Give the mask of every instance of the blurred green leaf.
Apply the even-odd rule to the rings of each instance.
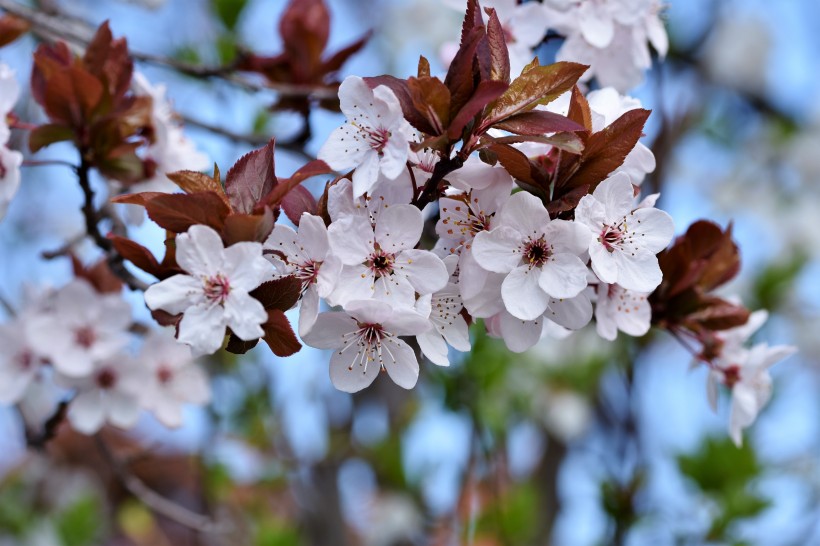
[[[234,31],[243,10],[247,4],[247,0],[211,0],[211,5],[214,12],[229,31]]]
[[[743,486],[751,480],[759,475],[761,469],[753,449],[748,442],[738,449],[729,438],[724,438],[708,438],[697,453],[690,455],[682,455],[678,457],[678,465],[682,473],[691,479],[705,492],[719,495],[730,488]]]
[[[797,278],[804,268],[808,261],[807,255],[799,251],[788,260],[779,260],[768,263],[756,278],[754,284],[752,308],[776,309],[787,299],[786,295],[792,288]]]
[[[96,543],[101,529],[101,507],[98,499],[91,496],[83,496],[59,514],[56,520],[57,533],[61,538],[64,546],[89,546]]]
[[[297,530],[286,523],[277,519],[270,519],[259,523],[254,542],[254,546],[299,546],[303,543]]]

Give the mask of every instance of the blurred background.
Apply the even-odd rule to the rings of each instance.
[[[672,50],[633,94],[652,110],[645,141],[655,152],[659,168],[646,182],[646,193],[661,191],[659,206],[672,214],[679,234],[695,219],[708,218],[725,225],[731,221],[742,252],[743,271],[722,295],[737,295],[752,309],[767,308],[773,315],[756,340],[798,345],[801,353],[774,367],[774,398],[737,449],[727,437],[728,397],[723,393],[717,414],[706,403],[706,369],[691,369],[691,356],[665,333],[604,343],[590,327],[564,340],[546,339],[526,354],[513,355],[499,342],[474,331],[474,350],[444,369],[423,362],[419,385],[409,393],[384,380],[355,396],[335,391],[327,376],[327,356],[309,347],[284,360],[261,347],[240,358],[223,352],[208,362],[215,400],[206,410],[190,410],[184,428],[171,432],[147,415],[129,434],[107,429],[103,434],[145,484],[195,513],[209,513],[229,531],[203,524],[197,532],[175,523],[126,492],[115,478],[118,470],[92,440],[65,429],[43,452],[27,451],[19,414],[0,409],[0,545],[50,546],[231,544],[392,546],[429,544],[524,545],[671,544],[820,545],[820,254],[820,4],[815,0],[670,0],[665,12]],[[115,36],[126,36],[132,50],[211,66],[231,62],[240,47],[270,55],[281,50],[277,27],[285,0],[54,0],[40,3],[97,25],[108,18]],[[65,167],[24,167],[22,187],[0,227],[0,295],[18,307],[28,290],[65,284],[72,274],[68,259],[43,260],[40,256],[83,234],[82,195]],[[370,43],[344,66],[342,75],[414,75],[419,53],[430,59],[434,73],[443,74],[439,51],[458,37],[461,15],[438,0],[327,0],[333,17],[329,50],[339,49],[372,29]],[[217,79],[202,81],[153,64],[136,63],[152,82],[164,82],[191,138],[225,171],[236,159],[272,135],[284,141],[301,130],[298,115],[270,112],[274,92],[249,92]],[[21,82],[27,82],[35,39],[31,35],[0,50],[0,60],[14,67]],[[313,155],[342,116],[316,109],[306,153]],[[304,163],[302,154],[279,149],[276,158],[277,175],[287,176]],[[132,232],[134,238],[159,252],[163,234],[148,221]],[[43,120],[36,104],[25,94],[15,110],[22,120]],[[71,146],[58,143],[37,158],[75,159]],[[151,321],[139,294],[129,294],[138,320]],[[538,49],[542,64],[550,63],[558,45],[551,41]],[[45,420],[52,408],[31,407],[27,418]],[[91,260],[95,250],[80,243],[75,251]],[[320,192],[325,180],[313,180],[309,188]],[[229,136],[208,128],[229,128]]]

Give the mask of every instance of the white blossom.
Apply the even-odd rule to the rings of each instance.
[[[294,276],[302,281],[301,305],[299,319],[299,333],[302,337],[310,330],[318,314],[320,302],[320,298],[327,298],[334,290],[342,265],[341,260],[330,252],[327,230],[323,220],[319,217],[304,213],[301,218],[298,231],[278,223],[263,246],[265,254],[277,269],[276,277]]]
[[[636,208],[632,183],[624,173],[620,173],[599,184],[593,193],[582,198],[575,211],[576,222],[587,226],[593,235],[590,239],[589,250],[593,270],[601,281],[611,284],[617,284],[627,289],[642,292],[651,292],[661,283],[662,275],[656,255],[668,245],[674,233],[674,226],[671,218],[666,212],[647,206]]]
[[[589,230],[575,222],[552,220],[540,200],[529,193],[519,192],[512,196],[499,214],[498,228],[476,234],[473,245],[473,254],[478,265],[489,271],[506,275],[500,288],[505,308],[514,316],[522,320],[535,320],[547,310],[550,298],[570,298],[576,296],[587,286],[586,275],[587,268],[579,256],[585,253],[591,237]]]
[[[357,76],[348,76],[342,83],[339,89],[340,106],[347,119],[347,123],[333,131],[319,152],[318,158],[323,160],[332,168],[338,171],[345,171],[355,167],[353,175],[353,188],[355,198],[371,190],[381,173],[389,180],[395,180],[405,169],[410,151],[409,143],[413,137],[412,127],[404,118],[401,106],[393,91],[381,84],[372,90],[363,79]]]
[[[332,349],[333,353],[330,362],[330,377],[335,387],[346,392],[356,392],[370,385],[381,370],[385,370],[392,380],[402,388],[409,389],[416,385],[419,372],[419,366],[415,353],[399,336],[420,334],[432,327],[427,318],[409,309],[396,309],[383,302],[372,300],[349,302],[344,312],[321,313],[317,318],[315,326],[303,339],[308,345],[321,349]]]
[[[74,389],[76,393],[69,406],[67,417],[73,428],[82,433],[90,435],[96,433],[106,423],[125,429],[133,427],[140,416],[139,393],[145,386],[145,371],[141,366],[125,354],[115,354],[105,360],[97,361],[89,374],[81,378],[59,377],[58,381],[68,387]]]
[[[161,309],[175,315],[183,313],[178,330],[178,340],[203,353],[213,353],[221,347],[227,327],[239,338],[247,341],[257,339],[265,335],[261,325],[267,321],[267,313],[261,303],[249,295],[251,291],[272,278],[274,271],[273,265],[262,256],[262,244],[250,242],[240,242],[225,248],[220,237],[212,228],[201,225],[194,225],[187,232],[176,236],[176,259],[181,268],[189,274],[178,274],[149,287],[145,294],[145,302],[151,310]]]
[[[20,167],[24,158],[20,152],[10,149],[6,146],[10,137],[10,131],[7,119],[19,97],[20,89],[13,70],[4,63],[0,63],[0,221],[5,215],[8,205],[20,187]]]
[[[423,220],[421,212],[411,205],[394,205],[381,211],[374,226],[367,217],[359,215],[345,217],[331,224],[328,230],[331,251],[339,257],[344,265],[339,276],[336,289],[328,300],[332,305],[344,305],[349,301],[375,298],[398,306],[411,307],[416,303],[416,293],[423,295],[433,293],[446,285],[448,276],[444,263],[431,252],[414,248],[419,240],[422,232]]]
[[[180,343],[167,330],[151,331],[145,339],[137,364],[144,370],[144,382],[139,391],[139,403],[146,409],[152,412],[160,422],[169,427],[178,427],[182,425],[182,409],[184,404],[204,405],[210,401],[211,393],[207,375],[195,361],[189,347]]]
[[[91,372],[97,362],[110,357],[124,347],[129,341],[128,329],[132,322],[130,305],[117,294],[99,294],[84,279],[76,279],[59,291],[54,298],[53,305],[36,313],[25,322],[28,338],[52,364],[58,372],[71,377],[83,377]]]
[[[609,284],[601,282],[598,286],[595,310],[596,328],[599,335],[605,339],[612,341],[616,339],[618,330],[632,336],[641,337],[649,331],[651,320],[651,309],[648,299],[649,293],[628,290],[616,284]]]
[[[464,352],[469,351],[471,347],[467,322],[461,314],[463,307],[461,296],[459,292],[457,271],[458,257],[450,256],[443,260],[450,275],[450,280],[444,288],[427,297],[423,297],[419,299],[416,306],[422,316],[428,316],[432,326],[431,330],[415,336],[424,355],[435,364],[442,366],[449,366],[448,349],[448,344],[457,350]]]
[[[24,319],[17,319],[6,324],[0,325],[0,364],[0,404],[7,405],[15,404],[22,399],[28,387],[37,376],[43,365],[43,359],[35,344],[30,341],[24,324]]]

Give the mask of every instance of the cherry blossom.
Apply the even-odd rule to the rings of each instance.
[[[457,350],[464,352],[470,350],[469,328],[465,319],[461,314],[463,307],[461,296],[459,292],[457,271],[458,257],[450,256],[443,260],[450,275],[450,280],[444,288],[425,298],[420,298],[416,306],[422,316],[428,316],[432,326],[431,330],[415,336],[424,355],[435,364],[442,366],[449,366],[448,349],[448,344]]]
[[[601,281],[611,284],[617,283],[624,288],[640,292],[651,292],[661,283],[662,275],[656,255],[668,245],[674,233],[674,226],[671,218],[666,212],[650,207],[635,208],[633,186],[627,174],[619,173],[599,184],[593,193],[582,198],[575,212],[576,222],[587,226],[594,236],[590,239],[589,250],[593,270]]]
[[[402,204],[406,205],[410,204],[413,198],[413,192],[412,181],[409,173],[406,169],[394,180],[389,180],[380,175],[370,191],[354,199],[352,183],[349,179],[343,179],[328,188],[328,213],[332,221],[336,221],[348,216],[362,216],[368,218],[374,225],[379,214],[391,206]]]
[[[587,250],[591,236],[588,230],[574,222],[552,220],[540,200],[532,194],[521,192],[512,196],[499,214],[498,228],[476,234],[473,245],[473,254],[479,266],[489,271],[506,274],[500,289],[505,308],[514,316],[522,320],[534,320],[546,311],[550,298],[570,298],[579,294],[586,286],[586,267],[579,257]]]
[[[445,286],[449,276],[443,262],[431,252],[414,248],[422,234],[423,222],[421,211],[410,205],[394,205],[382,210],[373,226],[368,218],[361,216],[349,216],[332,223],[327,230],[332,252],[338,256],[344,265],[338,279],[337,288],[327,300],[334,305],[344,305],[349,301],[375,298],[398,306],[411,307],[416,303],[416,293],[423,295],[434,293]]]
[[[75,390],[76,394],[70,404],[67,416],[73,428],[82,433],[90,435],[96,433],[107,422],[115,426],[126,429],[135,426],[140,414],[139,393],[145,388],[144,371],[133,359],[123,354],[115,354],[108,358],[97,362],[89,374],[81,378],[59,377],[58,381],[66,386]]]
[[[144,370],[144,383],[139,391],[139,403],[146,409],[152,412],[160,422],[169,427],[175,428],[182,425],[182,408],[184,404],[204,405],[210,401],[211,393],[207,375],[194,360],[189,347],[176,341],[168,331],[153,331],[146,337],[138,360],[139,364]]]
[[[717,400],[717,383],[723,383],[731,389],[732,397],[729,425],[729,434],[737,446],[742,445],[742,431],[755,421],[760,411],[770,400],[772,388],[772,380],[768,370],[771,366],[795,352],[796,348],[789,346],[778,346],[770,347],[763,342],[749,349],[739,349],[723,354],[717,366],[710,371],[708,387],[710,402],[715,408]]]
[[[104,295],[96,292],[86,280],[76,279],[56,293],[51,308],[41,310],[25,321],[26,333],[31,343],[37,346],[58,372],[70,377],[80,377],[88,375],[99,361],[110,357],[124,347],[129,341],[128,329],[132,322],[130,306],[117,294]]]
[[[400,104],[394,93],[387,87],[381,85],[372,90],[363,79],[357,76],[349,76],[342,83],[339,89],[340,106],[347,119],[347,123],[333,131],[319,152],[318,158],[323,160],[332,168],[339,171],[355,168],[352,179],[354,197],[358,197],[370,190],[376,182],[380,173],[390,180],[394,180],[405,170],[410,150],[409,143],[413,138],[413,129],[404,118]]]
[[[183,313],[178,330],[178,339],[198,351],[210,354],[220,349],[227,327],[240,339],[248,341],[262,337],[264,333],[261,326],[267,319],[267,313],[259,301],[248,293],[273,277],[275,267],[262,256],[262,245],[258,243],[240,242],[225,248],[220,237],[212,228],[195,224],[186,232],[176,237],[176,259],[181,268],[189,274],[178,274],[149,287],[145,294],[145,302],[151,310],[161,309],[175,315]]]
[[[6,146],[10,136],[10,132],[7,119],[19,97],[20,89],[13,70],[3,63],[0,63],[0,220],[4,217],[9,203],[13,198],[20,186],[20,167],[24,158],[21,153],[10,149]]]
[[[415,353],[399,336],[420,334],[431,328],[430,320],[411,309],[396,309],[383,302],[372,300],[348,302],[344,312],[320,313],[313,329],[303,339],[308,345],[321,349],[333,349],[333,354],[330,361],[330,378],[335,387],[345,392],[357,392],[370,385],[381,370],[385,370],[392,380],[402,388],[411,389],[418,380],[419,366]]]
[[[22,318],[9,323],[0,325],[0,368],[0,404],[8,405],[13,404],[21,400],[30,384],[37,376],[43,364],[43,359],[35,344],[29,340]]]
[[[298,232],[287,226],[277,224],[269,237],[263,245],[265,255],[271,260],[277,270],[276,277],[294,275],[302,281],[302,290],[299,320],[299,333],[302,337],[310,330],[318,314],[320,302],[320,298],[327,298],[333,291],[342,266],[341,260],[330,252],[327,230],[323,220],[318,217],[305,213],[301,217]]]
[[[649,293],[628,290],[616,284],[609,284],[601,282],[597,288],[597,298],[595,310],[596,330],[601,337],[611,341],[616,339],[618,330],[632,336],[640,337],[646,334],[649,330],[651,322],[651,309],[648,299]]]

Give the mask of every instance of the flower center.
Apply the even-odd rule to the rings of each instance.
[[[368,348],[372,347],[380,342],[386,335],[381,324],[363,323],[359,323],[359,338]]]
[[[163,364],[158,368],[156,373],[159,383],[164,385],[171,381],[173,377],[173,373],[169,367]]]
[[[26,349],[17,355],[16,360],[18,366],[21,371],[27,371],[33,366],[34,362],[34,356],[31,351]]]
[[[395,261],[395,255],[388,253],[386,253],[379,249],[377,249],[370,257],[366,263],[367,267],[374,272],[376,278],[379,278],[393,274],[393,265]]]
[[[525,246],[523,254],[525,261],[532,267],[540,267],[544,265],[552,255],[551,248],[543,238],[529,241]]]
[[[723,370],[724,378],[724,382],[730,389],[741,380],[740,373],[740,367],[737,365],[731,365]]]
[[[624,232],[619,227],[615,226],[605,225],[602,230],[598,239],[608,252],[612,253],[623,242],[624,236]]]
[[[209,277],[204,280],[204,293],[207,299],[216,304],[223,305],[227,299],[231,291],[229,280],[221,274],[218,274],[212,277]]]
[[[302,281],[302,290],[306,289],[309,285],[314,284],[317,280],[319,272],[322,262],[315,262],[310,260],[301,264],[297,264],[295,270],[295,276]]]
[[[361,129],[365,137],[367,142],[371,148],[381,155],[391,136],[391,132],[386,129],[381,127],[375,128],[370,127]]]
[[[83,348],[88,349],[94,344],[97,338],[96,334],[93,328],[86,326],[79,328],[75,330],[75,342]]]
[[[98,386],[102,389],[109,389],[113,387],[116,383],[117,377],[115,373],[109,368],[105,368],[100,370],[96,377],[96,382]]]

